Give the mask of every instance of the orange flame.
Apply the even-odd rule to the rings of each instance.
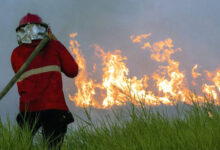
[[[198,69],[198,65],[197,64],[195,65],[194,66],[192,70],[192,77],[195,78],[199,78],[197,77],[201,76],[201,74],[196,72],[195,70]]]
[[[76,35],[77,37],[77,33],[73,33],[75,34],[70,34],[70,36],[73,40],[71,40],[69,44],[70,44],[69,49],[71,50],[72,54],[76,56],[76,61],[78,64],[80,72],[79,73],[77,77],[76,79],[75,77],[75,84],[77,88],[77,93],[73,96],[72,97],[69,93],[69,98],[70,100],[75,102],[76,106],[86,107],[89,106],[94,106],[99,107],[93,97],[96,93],[95,94],[95,89],[96,85],[94,83],[92,79],[89,79],[87,74],[86,67],[86,63],[84,57],[83,58],[80,48],[79,50],[80,45],[77,40],[74,40],[74,39]]]
[[[208,78],[208,79],[212,81],[213,83],[212,85],[204,84],[203,87],[203,91],[206,95],[207,93],[207,96],[213,98],[217,104],[220,104],[218,97],[219,94],[218,94],[220,91],[220,70],[216,70],[214,73],[208,72],[210,71],[205,71]]]
[[[217,93],[215,89],[215,86],[214,85],[210,85],[204,84],[203,87],[203,92],[207,94],[207,95],[215,100],[219,99],[218,98]]]
[[[220,93],[220,70],[217,70],[216,73],[215,77],[213,78],[213,82],[214,82]]]
[[[102,72],[103,70],[102,80],[100,83],[96,83],[96,81],[89,77],[86,67],[86,63],[78,42],[75,38],[78,34],[78,33],[70,34],[70,49],[73,55],[74,54],[79,65],[80,73],[75,79],[75,84],[78,90],[76,94],[74,95],[69,94],[69,98],[78,106],[83,107],[91,106],[99,108],[108,108],[114,105],[119,105],[117,106],[126,105],[129,101],[136,105],[145,104],[152,105],[167,104],[172,105],[179,101],[191,104],[192,100],[189,99],[190,95],[195,95],[187,87],[185,83],[186,79],[185,71],[181,71],[179,68],[180,64],[179,62],[171,58],[171,55],[178,51],[182,50],[178,48],[175,50],[172,39],[169,38],[163,41],[156,42],[152,44],[146,40],[152,33],[135,36],[133,35],[129,38],[133,41],[131,42],[140,44],[142,50],[147,50],[151,52],[151,58],[160,64],[154,74],[150,77],[145,74],[139,80],[136,76],[130,77],[128,68],[126,65],[127,57],[123,57],[120,50],[117,50],[105,52],[98,44],[94,44],[96,56],[102,59],[103,65]],[[213,85],[203,84],[203,92],[213,98],[216,104],[220,104],[218,97],[220,90],[220,69],[214,74],[207,71],[205,73],[209,75],[209,79],[214,83]],[[148,83],[149,79],[154,79],[157,90],[155,91],[148,90]],[[192,70],[192,77],[196,78],[202,75],[195,71],[199,65],[195,65]],[[94,97],[96,96],[96,89],[101,91],[100,97],[102,97],[102,103],[98,102]],[[197,100],[202,103],[205,101],[199,94]],[[93,66],[92,74],[98,69],[95,63]],[[218,91],[215,89],[218,88]]]

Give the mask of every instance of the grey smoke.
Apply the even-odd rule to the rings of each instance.
[[[0,90],[4,87],[14,74],[11,67],[10,58],[12,51],[17,45],[15,30],[21,17],[28,12],[39,14],[43,19],[47,23],[51,26],[52,30],[60,41],[68,48],[69,37],[69,33],[78,32],[79,34],[78,39],[88,64],[92,64],[96,62],[96,58],[92,57],[94,53],[93,49],[88,45],[97,43],[107,50],[122,49],[122,56],[127,56],[129,60],[128,67],[131,68],[131,74],[141,74],[145,72],[152,72],[151,68],[152,64],[146,59],[149,54],[138,49],[138,45],[133,45],[128,37],[133,34],[152,33],[151,41],[163,40],[169,37],[173,39],[175,46],[182,48],[182,52],[176,55],[183,63],[181,67],[190,70],[192,65],[197,63],[201,65],[204,69],[213,70],[219,66],[220,62],[220,48],[219,44],[220,34],[220,11],[219,9],[220,1],[216,0],[186,0],[182,1],[170,0],[92,0],[68,0],[64,1],[56,0],[0,0],[0,67],[1,71],[0,76]],[[7,114],[13,121],[18,111],[19,99],[16,85],[0,103],[0,115],[4,121]],[[74,85],[68,83],[74,83],[74,80],[64,77],[64,92],[67,88],[72,89],[71,93],[77,92]],[[72,105],[67,98],[70,109],[76,109]]]

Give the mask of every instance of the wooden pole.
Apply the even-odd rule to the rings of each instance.
[[[37,46],[30,56],[28,58],[26,61],[21,67],[18,71],[5,87],[0,93],[0,101],[7,93],[17,81],[27,68],[33,60],[38,54],[41,50],[42,49],[45,47],[49,40],[50,40],[48,36],[45,36]]]

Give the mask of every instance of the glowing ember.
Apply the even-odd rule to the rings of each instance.
[[[150,76],[144,74],[142,78],[138,79],[136,76],[130,77],[129,74],[129,70],[126,64],[127,57],[123,56],[122,55],[120,50],[110,51],[106,52],[97,44],[94,45],[96,56],[102,60],[103,64],[102,71],[103,71],[102,80],[100,83],[95,82],[96,80],[89,77],[86,67],[86,63],[84,58],[80,49],[80,45],[76,39],[77,33],[70,34],[70,49],[73,55],[75,55],[76,61],[78,62],[80,71],[75,80],[75,84],[77,88],[77,93],[74,95],[69,94],[69,98],[78,106],[83,107],[92,106],[98,108],[108,108],[114,105],[119,105],[117,106],[126,105],[129,101],[137,105],[143,104],[152,105],[158,105],[162,103],[165,104],[172,105],[179,101],[191,104],[193,100],[188,97],[196,96],[187,87],[185,83],[186,79],[185,71],[181,71],[179,68],[180,63],[177,61],[171,58],[171,55],[182,49],[175,49],[173,43],[172,39],[169,38],[163,41],[156,42],[151,44],[147,39],[151,36],[151,33],[134,36],[135,35],[129,36],[133,43],[140,44],[142,50],[146,50],[151,52],[151,59],[159,63],[158,69]],[[214,73],[206,72],[208,79],[214,84],[205,84],[204,82],[202,92],[213,99],[216,104],[220,104],[218,97],[220,90],[220,70],[218,70]],[[198,65],[195,65],[192,70],[192,77],[195,79],[203,75],[195,71],[198,69]],[[148,89],[148,80],[150,79],[155,82],[155,90],[152,91]],[[196,100],[202,104],[205,100],[202,96],[198,95]],[[97,96],[96,89],[102,92],[97,94],[102,98],[102,103],[95,99]],[[96,64],[92,64],[93,68],[90,74],[95,72],[98,69]],[[192,80],[193,85],[196,86],[195,82]]]

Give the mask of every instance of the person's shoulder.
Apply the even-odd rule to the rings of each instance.
[[[57,40],[51,40],[49,43],[50,48],[51,47],[64,48],[66,47],[59,41]]]
[[[15,58],[19,53],[22,47],[20,44],[19,46],[15,47],[12,52],[11,54],[11,58]]]
[[[56,40],[50,40],[49,44],[54,45],[58,45],[62,44],[60,41]]]
[[[13,53],[15,53],[19,51],[23,48],[24,48],[24,44],[20,44],[22,45],[19,45],[13,49]]]

